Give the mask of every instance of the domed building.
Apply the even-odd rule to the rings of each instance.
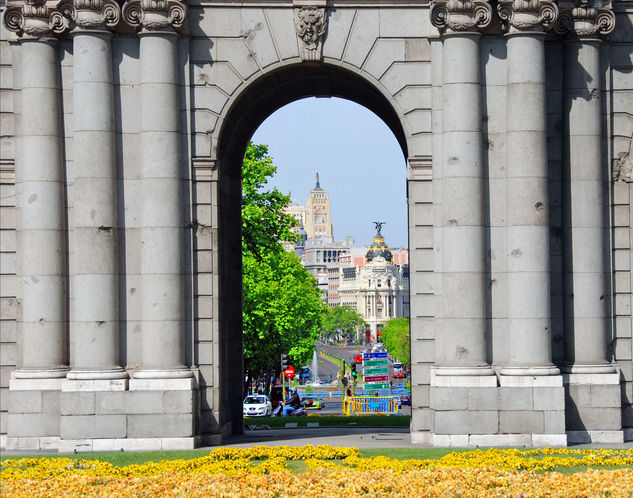
[[[376,259],[380,257],[384,259],[386,263],[393,264],[393,255],[391,250],[385,241],[381,233],[381,229],[383,222],[374,222],[376,225],[377,232],[372,244],[365,255],[365,261],[367,265]]]
[[[381,233],[382,222],[375,222],[377,231],[372,244],[365,254],[365,264],[361,266],[353,266],[341,268],[339,288],[340,304],[355,308],[369,325],[369,336],[374,342],[380,339],[381,330],[389,319],[409,316],[409,264],[394,264],[393,254]]]

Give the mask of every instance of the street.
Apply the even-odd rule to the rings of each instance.
[[[309,413],[324,415],[342,415],[342,399],[339,394],[342,386],[338,380],[339,370],[339,365],[320,352],[324,351],[329,356],[342,359],[349,365],[354,362],[354,356],[362,352],[363,346],[342,346],[325,344],[318,341],[316,345],[317,356],[316,375],[320,381],[319,387],[311,385],[314,394],[323,400],[323,408],[319,410],[311,409]],[[389,357],[388,362],[390,384],[395,387],[407,384],[407,379],[393,378],[393,361]],[[400,415],[411,415],[411,406],[406,405],[400,407]],[[362,364],[357,364],[358,384],[362,384],[363,372]],[[302,397],[307,397],[311,395],[300,386],[299,390]],[[310,364],[311,370],[314,370],[314,366]],[[311,378],[306,384],[311,384]]]

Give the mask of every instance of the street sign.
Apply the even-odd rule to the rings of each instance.
[[[284,370],[284,374],[286,378],[291,379],[295,374],[295,368],[294,370],[293,366],[287,366],[289,367]]]
[[[374,359],[372,360],[364,360],[363,362],[363,366],[366,367],[371,367],[384,366],[384,367],[388,366],[388,360],[386,359]]]
[[[364,353],[363,355],[363,359],[383,358],[387,358],[389,353],[385,352],[372,352],[370,353]]]
[[[361,363],[363,361],[362,356],[363,355],[358,354],[356,355],[354,355],[354,363]]]
[[[381,375],[383,374],[388,375],[389,371],[388,367],[372,367],[370,368],[365,368],[364,371],[364,375]]]
[[[370,382],[377,382],[388,381],[388,375],[373,375],[369,376],[363,376],[363,380],[365,383]]]
[[[364,385],[364,389],[367,390],[387,389],[391,386],[390,385],[389,383],[367,383]]]

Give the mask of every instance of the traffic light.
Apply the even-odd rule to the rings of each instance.
[[[287,354],[282,354],[281,357],[281,369],[282,371],[285,370],[290,366],[290,362],[289,357]]]
[[[356,363],[353,363],[351,366],[351,372],[353,377],[355,377],[357,376]]]

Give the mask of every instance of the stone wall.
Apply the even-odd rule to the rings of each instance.
[[[16,237],[15,137],[15,114],[18,110],[14,97],[13,72],[12,52],[4,28],[0,25],[0,194],[0,443],[4,448],[7,429],[7,412],[9,404],[9,394],[8,390],[10,373],[15,367],[18,359],[17,342],[17,314]]]
[[[306,48],[296,33],[293,8],[285,5],[236,7],[193,3],[176,47],[180,164],[179,178],[182,191],[182,280],[184,288],[184,362],[195,378],[153,382],[133,377],[143,365],[143,282],[142,255],[143,206],[142,73],[139,38],[129,26],[120,25],[111,40],[112,53],[118,214],[119,308],[119,363],[132,378],[111,384],[56,381],[38,390],[35,382],[17,379],[9,392],[10,378],[21,359],[19,262],[20,204],[20,42],[2,26],[0,56],[0,429],[4,447],[8,430],[14,448],[113,449],[181,448],[220,443],[223,435],[240,431],[242,370],[239,229],[241,151],[257,126],[279,106],[306,95],[346,97],[370,108],[391,127],[406,154],[410,259],[413,441],[439,445],[519,445],[566,444],[566,438],[607,442],[633,438],[633,374],[632,303],[633,37],[631,2],[615,1],[617,27],[600,49],[604,168],[609,170],[609,236],[603,237],[610,257],[608,302],[609,359],[619,364],[617,373],[595,378],[573,374],[534,376],[500,375],[510,363],[515,338],[510,327],[511,258],[508,253],[510,212],[508,174],[524,158],[508,156],[508,133],[523,131],[508,121],[508,43],[497,19],[477,37],[479,60],[473,60],[480,78],[481,130],[481,192],[466,202],[447,187],[460,176],[449,171],[447,150],[457,146],[442,135],[448,129],[469,137],[473,130],[452,130],[457,116],[473,102],[443,102],[448,93],[443,64],[446,55],[443,35],[431,25],[428,8],[368,7],[347,3],[326,8],[327,28],[319,55],[324,63],[305,62]],[[561,367],[567,358],[565,316],[565,211],[566,117],[565,43],[550,33],[545,43],[547,170],[551,329],[551,361]],[[483,214],[481,235],[464,241],[485,241],[483,264],[475,270],[485,278],[485,324],[480,340],[485,376],[437,375],[437,367],[453,353],[454,331],[442,309],[472,304],[472,294],[447,292],[448,274],[459,275],[459,252],[449,244],[453,220],[443,219],[458,202],[465,214],[476,206]],[[68,366],[72,369],[79,346],[74,306],[77,295],[74,277],[79,259],[87,259],[75,232],[77,153],[73,144],[75,61],[72,39],[62,35],[57,48],[62,128],[68,275]],[[470,81],[450,81],[466,88]]]
[[[609,145],[609,164],[612,165],[611,216],[612,257],[611,262],[613,297],[612,307],[614,319],[613,348],[616,363],[620,364],[620,371],[622,406],[622,419],[626,440],[633,440],[633,349],[631,312],[633,307],[633,251],[631,245],[633,241],[633,29],[633,6],[630,2],[621,1],[613,3],[619,29],[612,33],[608,49],[610,65],[606,73],[611,90],[606,111],[612,118],[608,121]]]

